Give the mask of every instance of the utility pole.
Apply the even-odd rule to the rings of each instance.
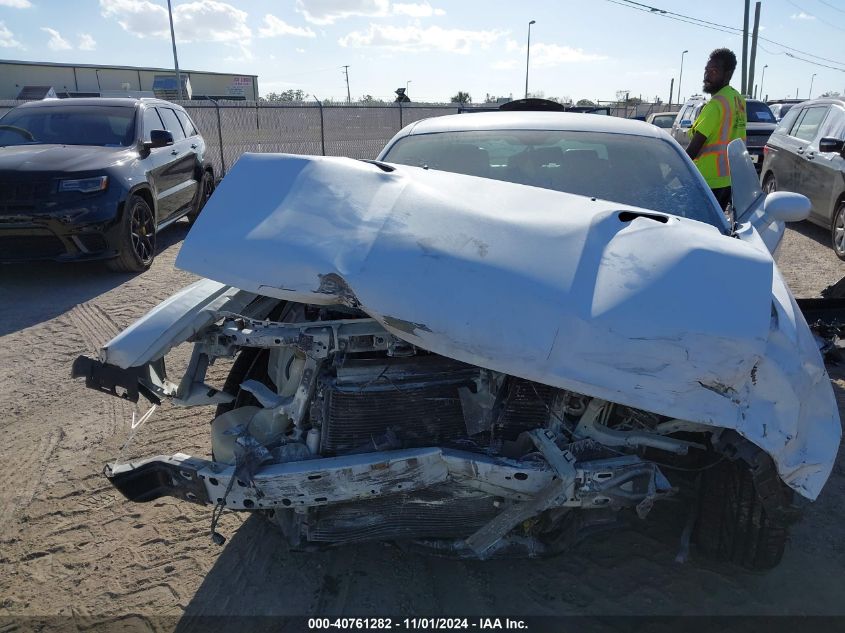
[[[349,65],[345,65],[341,67],[345,70],[344,71],[346,80],[347,90],[347,104],[351,103],[351,95],[349,85],[348,71]]]
[[[530,49],[530,40],[531,26],[537,22],[535,20],[531,20],[528,24],[527,46],[526,53],[526,63],[525,86],[525,98],[528,99],[528,75],[529,71]]]
[[[168,0],[168,10],[172,44],[176,77],[178,99],[183,101],[183,95],[181,77],[178,61],[174,29],[171,2],[171,0]]]
[[[674,89],[674,78],[672,78],[670,82],[670,87],[669,104],[670,110],[672,105],[672,100]]]
[[[745,0],[744,19],[743,35],[742,58],[741,91],[741,92],[744,97],[747,93],[747,82],[748,32],[749,22],[750,0]]]
[[[755,14],[753,31],[752,36],[752,40],[750,61],[748,77],[748,85],[749,93],[754,83],[755,65],[759,25],[761,6],[761,2],[758,0],[755,5]]]

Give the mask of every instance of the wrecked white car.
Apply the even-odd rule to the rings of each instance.
[[[590,115],[518,112],[459,115],[419,122],[398,133],[376,161],[266,154],[244,155],[222,183],[185,240],[176,265],[206,278],[167,300],[103,347],[99,360],[79,358],[72,371],[94,388],[136,401],[140,396],[181,406],[217,405],[211,426],[211,458],[178,454],[109,465],[105,474],[127,498],[140,502],[167,495],[214,507],[261,513],[278,525],[295,548],[388,539],[458,556],[549,555],[575,543],[584,530],[615,520],[621,511],[645,516],[654,504],[687,489],[697,498],[692,536],[703,554],[761,570],[775,566],[783,555],[794,492],[815,500],[831,471],[841,435],[838,411],[817,344],[772,258],[787,221],[805,218],[810,206],[805,197],[782,192],[764,196],[741,141],[731,145],[735,222],[728,223],[691,161],[665,133],[646,124]],[[194,344],[190,365],[177,385],[165,376],[165,353],[185,341]],[[236,358],[225,385],[208,385],[205,371],[217,358]]]

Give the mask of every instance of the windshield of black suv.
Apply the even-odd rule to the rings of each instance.
[[[118,147],[131,145],[135,141],[134,134],[135,108],[122,106],[80,105],[54,106],[19,108],[9,111],[0,121],[0,146],[39,144],[85,145]]]
[[[623,134],[577,131],[535,130],[483,130],[436,133],[406,136],[397,141],[381,159],[388,162],[501,180],[603,199],[691,218],[722,228],[726,225],[693,170],[673,143],[661,139]]]
[[[776,119],[769,107],[765,103],[753,101],[747,101],[746,104],[747,122],[752,123],[776,123]]]

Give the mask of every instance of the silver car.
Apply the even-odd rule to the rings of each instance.
[[[784,118],[769,140],[765,149],[766,155],[762,168],[763,188],[768,192],[783,190],[799,192],[808,197],[813,205],[808,220],[830,231],[832,247],[839,258],[845,259],[845,148],[845,99],[818,99],[795,105]]]

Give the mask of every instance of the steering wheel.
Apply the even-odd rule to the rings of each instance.
[[[25,138],[30,141],[34,141],[36,140],[34,136],[30,131],[23,128],[17,126],[0,124],[0,129],[7,130],[18,133]]]

